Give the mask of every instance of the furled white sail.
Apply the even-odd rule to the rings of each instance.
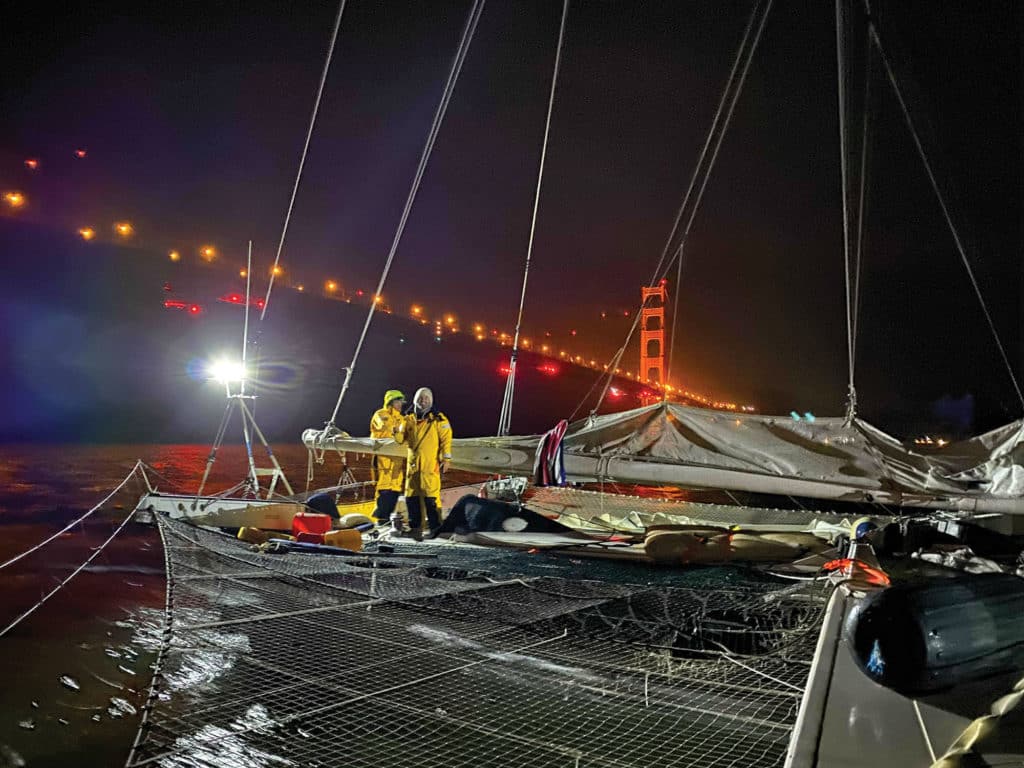
[[[733,413],[661,403],[624,412],[592,417],[570,425],[563,443],[566,478],[579,482],[608,481],[643,484],[659,484],[803,496],[830,500],[1024,514],[1024,423],[1018,421],[927,455],[909,449],[896,439],[860,419],[818,418],[812,422],[781,417]],[[453,466],[469,471],[532,474],[539,436],[456,439],[453,444]],[[406,448],[391,441],[348,437],[337,431],[308,430],[302,435],[306,447],[403,456]]]

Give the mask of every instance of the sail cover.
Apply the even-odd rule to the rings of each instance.
[[[578,482],[612,481],[796,495],[824,499],[1024,514],[1024,449],[1021,445],[1023,423],[1018,421],[973,438],[952,444],[931,455],[909,450],[902,442],[860,419],[818,418],[812,422],[784,417],[732,413],[667,403],[660,403],[623,412],[592,417],[570,424],[563,442],[566,478]],[[532,475],[540,436],[456,439],[453,444],[453,464],[462,470]],[[337,431],[306,430],[302,441],[314,450],[332,449],[403,456],[406,449],[393,441],[349,437]]]

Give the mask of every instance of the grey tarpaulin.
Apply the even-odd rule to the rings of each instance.
[[[565,467],[568,480],[660,484],[806,496],[813,498],[1024,514],[1024,448],[1021,444],[1022,422],[1018,421],[973,438],[945,446],[941,451],[928,455],[913,451],[895,438],[860,419],[818,418],[812,422],[784,417],[731,413],[664,402],[615,414],[596,416],[570,424],[564,440]],[[539,436],[460,438],[453,443],[453,464],[463,470],[530,475]],[[392,441],[345,437],[309,429],[302,435],[305,445],[402,456],[406,450]]]

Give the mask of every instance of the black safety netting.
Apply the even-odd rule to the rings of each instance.
[[[391,555],[264,554],[226,535],[160,518],[169,574],[167,612],[140,622],[137,641],[160,652],[151,698],[129,765],[192,766],[603,766],[781,766],[809,671],[828,594],[821,582],[781,584],[738,569],[659,570],[461,544],[400,543]]]

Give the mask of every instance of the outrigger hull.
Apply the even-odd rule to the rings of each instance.
[[[292,527],[292,521],[295,514],[306,509],[302,502],[282,499],[274,500],[212,496],[203,496],[161,493],[157,491],[150,491],[143,495],[136,506],[136,518],[142,522],[152,522],[153,516],[158,514],[174,519],[185,520],[194,525],[222,528],[252,527],[267,530],[289,531]],[[372,515],[374,504],[372,496],[368,500],[345,502],[337,504],[339,516],[354,513]],[[476,486],[458,486],[442,490],[442,507],[448,509],[461,497],[477,490]],[[403,495],[396,506],[396,511],[403,515],[407,514]]]
[[[272,530],[289,530],[295,514],[304,508],[301,503],[269,500],[232,498],[228,497],[184,495],[149,492],[142,496],[136,507],[137,517],[143,521],[150,521],[153,515],[161,515],[174,519],[186,520],[195,525],[214,527],[253,527]]]

